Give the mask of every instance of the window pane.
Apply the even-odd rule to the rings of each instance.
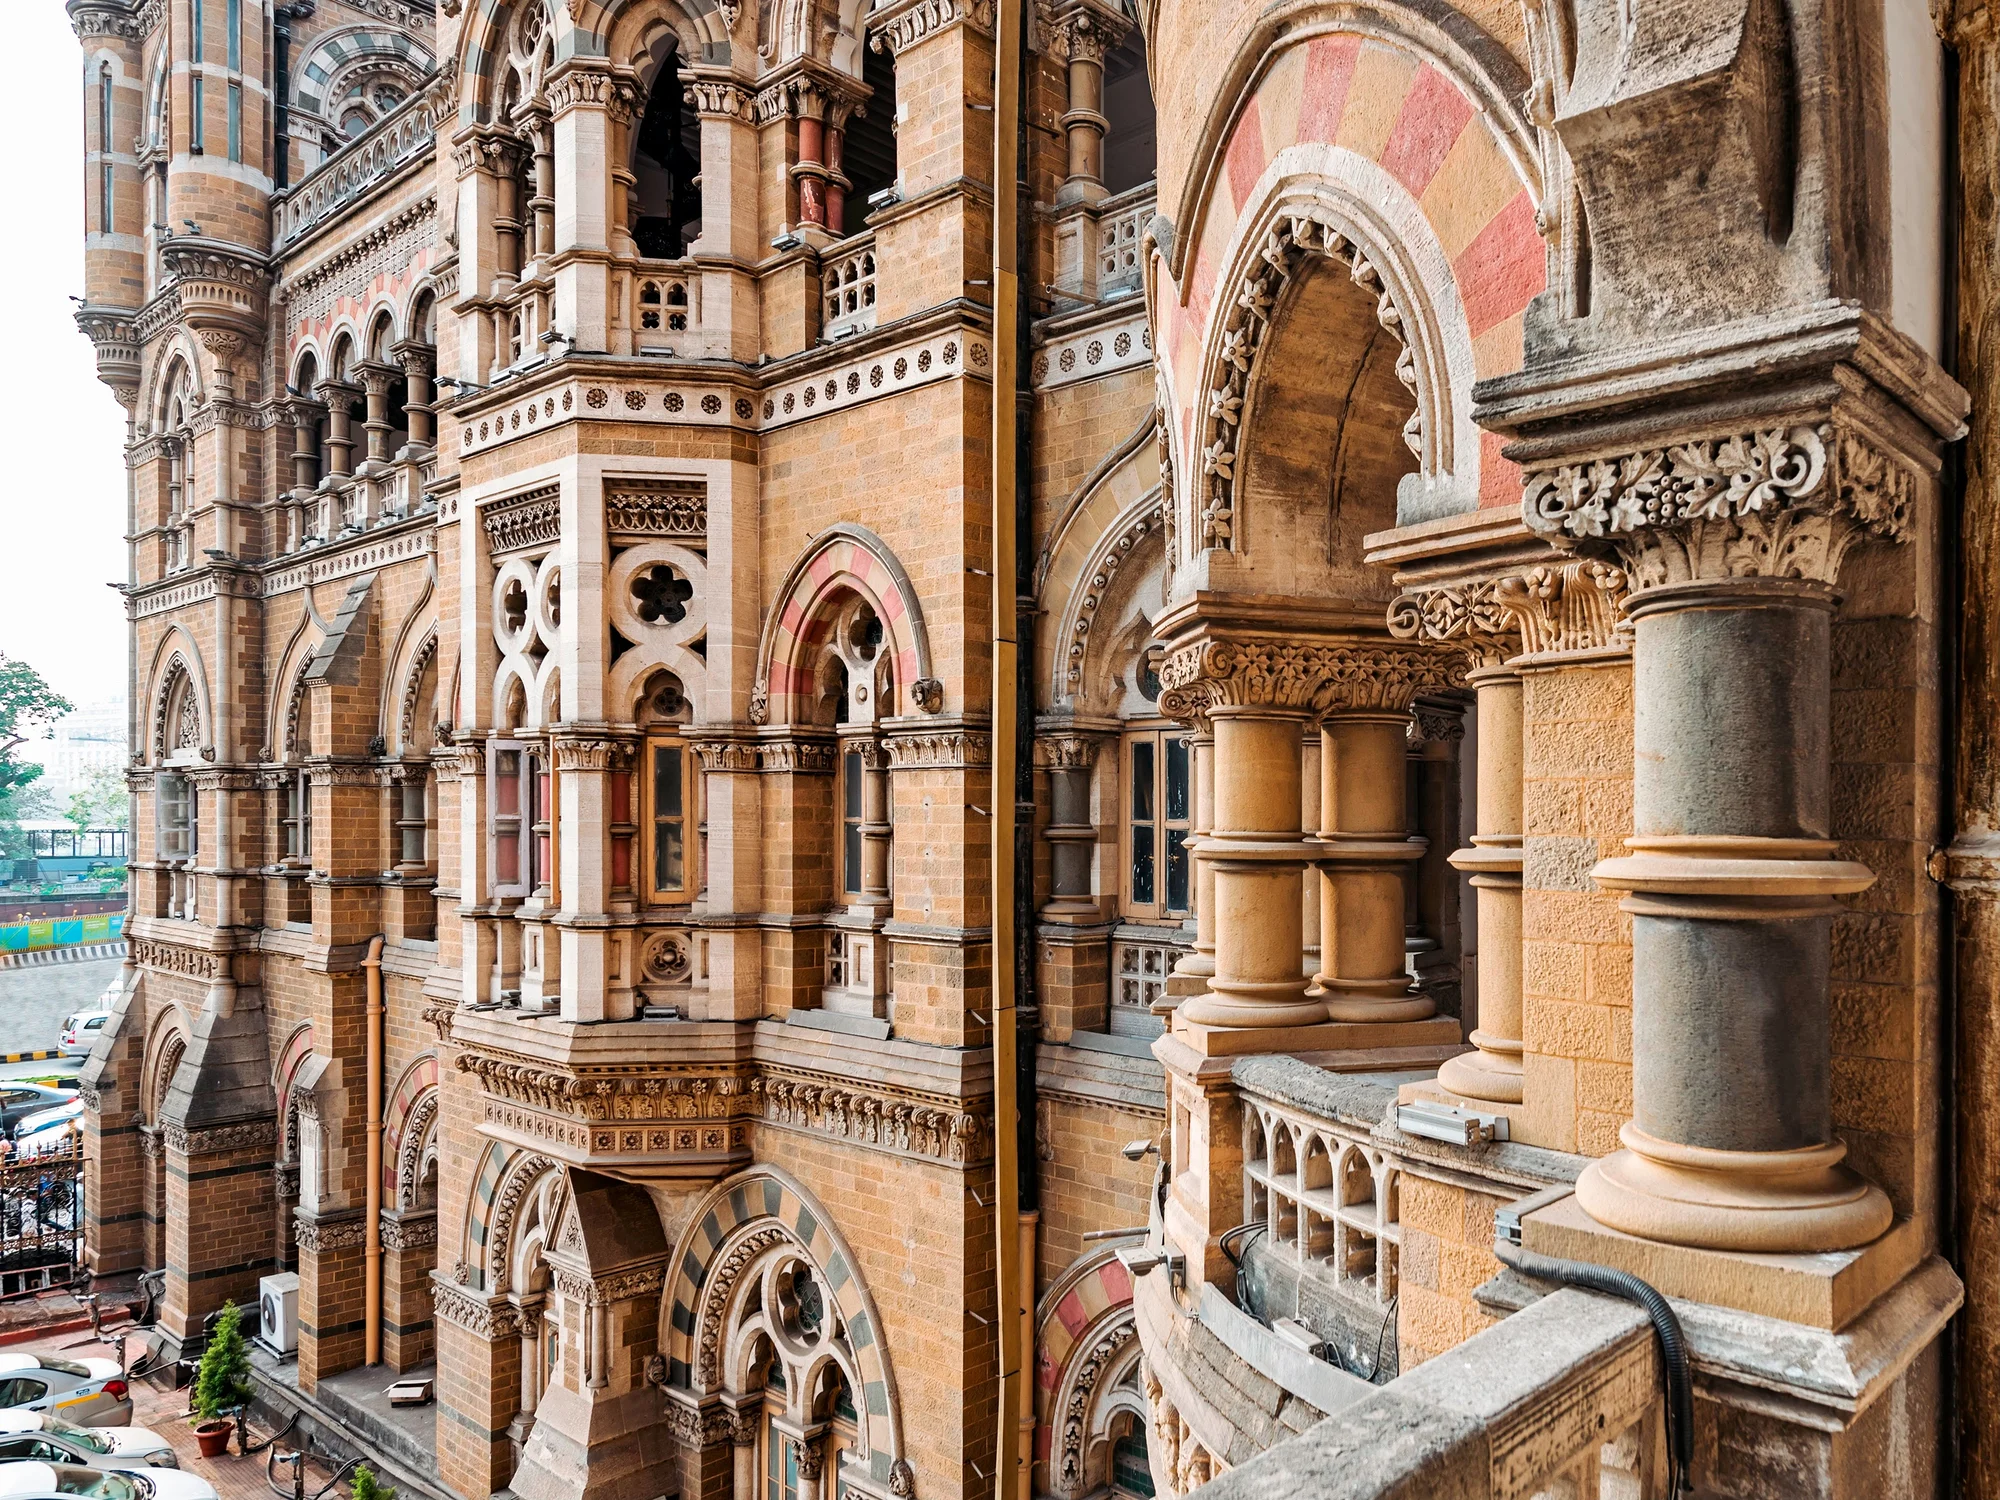
[[[1131,806],[1133,819],[1149,821],[1154,817],[1155,747],[1151,738],[1132,742],[1132,771]]]
[[[1178,736],[1170,736],[1165,742],[1165,787],[1166,817],[1170,820],[1181,821],[1189,818],[1189,753],[1186,741]]]
[[[654,883],[656,889],[663,892],[679,890],[683,883],[683,848],[682,825],[678,820],[663,821],[655,823],[655,860]]]
[[[1135,825],[1132,830],[1132,872],[1131,881],[1132,901],[1139,905],[1152,905],[1155,899],[1155,883],[1154,830],[1148,825]]]
[[[843,889],[846,894],[858,894],[862,888],[862,833],[860,823],[851,820],[844,823],[843,854]]]
[[[654,748],[653,789],[655,818],[679,817],[682,813],[682,756],[680,746],[663,746]]]
[[[1166,907],[1171,912],[1185,914],[1189,908],[1189,860],[1186,830],[1175,828],[1166,831]]]
[[[502,815],[517,815],[520,810],[519,776],[520,772],[520,752],[512,750],[498,752],[496,758],[495,785],[496,811]]]
[[[856,751],[847,753],[844,757],[844,815],[850,819],[858,819],[862,816],[863,800],[863,770],[861,753]]]
[[[520,879],[519,836],[517,831],[499,831],[495,837],[495,881],[502,885],[517,885]]]

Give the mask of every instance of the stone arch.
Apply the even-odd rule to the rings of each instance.
[[[931,653],[919,601],[907,573],[884,542],[869,529],[842,521],[820,533],[793,564],[779,587],[760,639],[750,715],[753,723],[809,723],[819,688],[815,650],[831,619],[831,605],[845,594],[865,599],[885,627],[897,710],[936,713],[942,708],[942,687],[932,675]]]
[[[145,405],[156,433],[165,434],[180,432],[186,428],[192,411],[205,402],[206,396],[201,374],[201,363],[185,330],[175,330],[156,357],[154,385]]]
[[[436,1206],[417,1202],[427,1163],[435,1160],[440,1101],[439,1066],[436,1051],[427,1051],[414,1060],[398,1079],[384,1112],[385,1126],[382,1157],[384,1200],[400,1212]]]
[[[487,1148],[474,1181],[467,1209],[466,1230],[455,1278],[462,1284],[498,1295],[512,1290],[509,1277],[515,1228],[523,1203],[546,1177],[557,1170],[556,1163],[538,1154],[494,1143]]]
[[[303,1022],[294,1028],[279,1051],[273,1066],[272,1080],[276,1101],[276,1113],[280,1129],[279,1155],[282,1162],[295,1166],[298,1160],[298,1087],[301,1070],[315,1052],[315,1033],[311,1022]]]
[[[1410,20],[1408,31],[1341,12],[1322,15],[1304,35],[1272,36],[1212,134],[1204,187],[1186,202],[1168,254],[1149,260],[1170,444],[1177,456],[1177,564],[1215,546],[1234,551],[1244,522],[1235,512],[1234,434],[1264,327],[1300,275],[1333,260],[1379,299],[1380,324],[1404,344],[1398,372],[1412,393],[1417,476],[1402,484],[1398,520],[1405,523],[1476,507],[1518,503],[1516,473],[1470,419],[1473,381],[1519,367],[1525,306],[1548,284],[1550,255],[1537,212],[1541,182],[1529,132],[1514,106],[1486,107],[1496,69],[1520,73],[1504,51],[1482,63],[1431,25]],[[1334,145],[1346,109],[1383,111],[1392,123],[1366,150]],[[1260,91],[1297,92],[1311,78],[1308,108],[1256,108]],[[1390,62],[1357,71],[1363,53]]]
[[[336,28],[314,39],[294,70],[291,108],[319,120],[338,137],[351,138],[341,127],[341,106],[355,81],[392,83],[398,95],[392,102],[367,95],[362,101],[367,118],[364,130],[419,90],[436,69],[436,61],[428,49],[404,31],[364,23]]]
[[[673,31],[681,57],[693,64],[719,65],[730,62],[732,22],[740,7],[717,0],[577,0],[571,9],[575,17],[573,44],[576,55],[602,55],[619,64],[636,65],[652,50],[662,28]]]
[[[172,627],[156,650],[148,698],[151,708],[148,718],[150,759],[154,764],[194,758],[203,751],[214,752],[214,731],[206,676],[199,650],[181,627]]]
[[[420,722],[418,697],[426,672],[436,660],[438,613],[432,603],[436,585],[435,560],[427,562],[420,595],[401,623],[387,657],[388,666],[381,680],[381,700],[378,712],[378,732],[394,754],[403,755],[420,740],[426,749],[431,723]]]
[[[1130,1277],[1109,1246],[1086,1252],[1061,1274],[1041,1296],[1036,1312],[1036,1454],[1047,1455],[1037,1462],[1035,1492],[1072,1500],[1109,1487],[1111,1450],[1121,1413],[1129,1416],[1144,1433],[1147,1419],[1143,1395],[1137,1384],[1140,1356]]]
[[[720,1388],[729,1356],[743,1353],[756,1329],[734,1327],[753,1273],[775,1257],[792,1257],[810,1266],[844,1332],[850,1382],[868,1463],[862,1479],[883,1494],[909,1494],[909,1467],[903,1449],[898,1396],[879,1317],[858,1262],[823,1207],[795,1178],[773,1166],[757,1166],[715,1187],[694,1210],[674,1254],[661,1305],[659,1339],[668,1361],[668,1386],[695,1398]],[[740,1335],[731,1348],[732,1328]]]
[[[188,1029],[177,1007],[169,1006],[157,1014],[147,1040],[141,1072],[140,1106],[143,1123],[156,1128],[161,1124],[163,1107],[174,1076],[185,1053],[188,1039]]]

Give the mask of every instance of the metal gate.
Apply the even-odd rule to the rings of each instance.
[[[72,1283],[84,1263],[84,1175],[82,1139],[79,1135],[58,1149],[24,1160],[0,1159],[0,1301]]]

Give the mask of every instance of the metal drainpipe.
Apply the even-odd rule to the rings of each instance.
[[[366,1049],[366,1147],[364,1309],[364,1364],[372,1366],[381,1363],[381,1325],[382,1281],[381,1272],[383,1020],[383,994],[381,960],[384,938],[379,934],[372,937],[362,963],[365,981]]]

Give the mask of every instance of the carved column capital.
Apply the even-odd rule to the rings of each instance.
[[[1169,653],[1160,670],[1160,710],[1175,721],[1200,727],[1219,713],[1259,709],[1316,720],[1332,713],[1406,712],[1416,695],[1464,686],[1466,665],[1465,654],[1380,638],[1361,638],[1305,643],[1292,639],[1206,639],[1183,645]]]
[[[1039,737],[1036,742],[1046,768],[1053,771],[1092,771],[1106,737],[1100,735],[1077,733],[1060,733]]]
[[[1916,476],[1905,461],[1878,448],[1867,434],[1829,420],[1694,437],[1653,447],[1588,455],[1532,470],[1524,478],[1523,515],[1527,525],[1563,547],[1616,555],[1636,588],[1746,577],[1800,578],[1833,584],[1847,549],[1866,537],[1900,543],[1908,534]]]

